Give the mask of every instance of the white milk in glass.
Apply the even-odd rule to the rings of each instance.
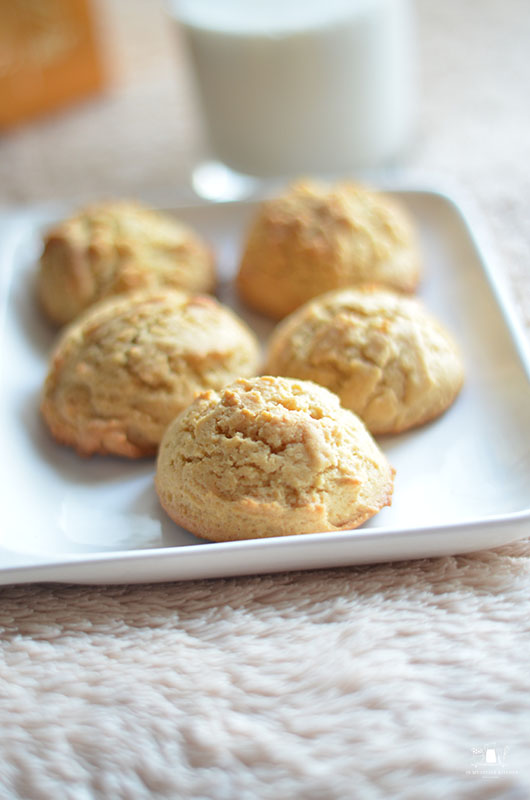
[[[211,148],[215,157],[234,170],[255,176],[272,177],[312,172],[335,173],[350,169],[379,166],[397,157],[409,141],[415,113],[416,89],[415,46],[410,6],[407,0],[224,0],[175,0],[171,7],[187,40]]]

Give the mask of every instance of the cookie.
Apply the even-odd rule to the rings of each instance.
[[[91,206],[50,229],[45,235],[38,276],[38,293],[42,308],[51,321],[60,325],[71,321],[83,310],[102,298],[144,288],[179,288],[193,292],[211,292],[215,286],[215,276],[212,252],[190,228],[171,216],[162,214],[134,203],[122,201]]]
[[[63,331],[52,358],[43,393],[41,408],[43,416],[53,435],[59,442],[72,446],[81,454],[108,453],[134,458],[155,453],[166,426],[198,393],[207,389],[219,389],[237,377],[255,374],[259,357],[259,348],[255,336],[235,314],[210,296],[192,295],[176,290],[144,291],[102,301],[91,308]]]
[[[397,200],[350,182],[328,185],[307,181],[294,184],[282,195],[265,202],[257,214],[246,241],[237,276],[237,285],[242,299],[254,309],[276,319],[282,318],[310,299],[327,291],[363,283],[378,283],[405,292],[414,292],[420,278],[420,253],[415,226],[406,211]]]
[[[337,393],[343,406],[359,414],[372,434],[396,433],[424,423],[438,416],[450,406],[462,386],[464,375],[463,365],[456,343],[448,332],[426,309],[420,300],[375,287],[346,289],[328,293],[307,303],[278,325],[270,339],[265,369],[270,373],[314,381]]]
[[[211,391],[203,393],[171,423],[164,436],[159,451],[155,483],[162,506],[174,521],[200,537],[215,541],[222,541],[354,529],[391,502],[393,487],[393,469],[358,417],[340,406],[338,398],[326,389],[310,382],[263,376],[252,379],[239,379],[218,393]]]

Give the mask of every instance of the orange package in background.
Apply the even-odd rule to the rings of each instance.
[[[89,0],[0,0],[0,131],[100,90],[105,83],[101,55],[94,31],[94,8]]]

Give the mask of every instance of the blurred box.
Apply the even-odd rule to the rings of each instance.
[[[100,90],[105,84],[102,57],[95,32],[95,10],[89,0],[0,0],[0,131]]]

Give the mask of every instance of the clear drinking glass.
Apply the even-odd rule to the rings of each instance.
[[[397,159],[410,142],[415,123],[417,103],[417,67],[413,11],[409,0],[172,0],[169,11],[184,36],[190,58],[212,158],[194,169],[194,189],[210,199],[229,199],[249,193],[260,179],[288,178],[297,175],[337,175],[381,167]]]

